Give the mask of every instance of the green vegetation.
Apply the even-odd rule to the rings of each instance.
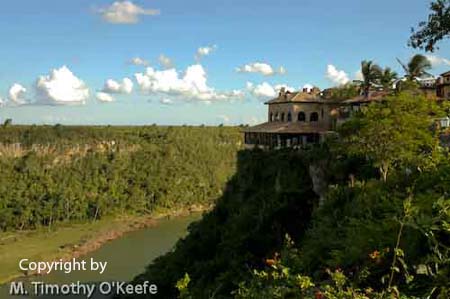
[[[258,151],[240,151],[238,158],[238,171],[228,183],[223,195],[217,203],[213,211],[205,215],[201,221],[190,226],[188,237],[178,242],[175,250],[156,260],[143,275],[139,276],[136,280],[150,280],[158,285],[160,298],[172,298],[176,296],[175,284],[187,272],[190,278],[189,288],[192,298],[210,298],[216,294],[216,298],[222,298],[232,292],[240,281],[248,277],[249,268],[259,266],[266,256],[271,254],[284,243],[284,234],[288,233],[295,238],[300,238],[309,222],[314,203],[318,199],[312,190],[312,182],[308,175],[307,159],[297,153],[289,151],[272,152]]]
[[[379,80],[381,76],[382,70],[379,66],[373,63],[373,61],[367,61],[365,60],[361,62],[361,73],[363,77],[362,83],[362,87],[363,93],[367,98],[369,96],[369,92],[373,84],[376,84]]]
[[[50,227],[72,221],[87,221],[98,220],[105,216],[128,214],[144,215],[154,213],[160,210],[187,208],[193,205],[210,206],[220,194],[226,181],[235,171],[236,152],[241,146],[241,135],[238,128],[186,127],[66,127],[58,125],[54,126],[5,126],[0,129],[0,231],[35,229],[41,227]]]
[[[123,216],[114,218],[110,217],[104,217],[103,219],[93,222],[85,222],[65,224],[59,225],[57,229],[49,230],[43,227],[32,231],[26,231],[6,232],[0,233],[0,284],[1,284],[24,274],[18,268],[19,261],[25,257],[37,261],[50,261],[62,258],[63,259],[71,258],[75,255],[80,255],[91,251],[109,239],[114,235],[119,235],[128,231],[154,222],[153,219],[145,217],[129,217]]]
[[[430,129],[434,123],[429,115],[440,116],[446,115],[434,101],[428,101],[424,96],[415,96],[405,93],[398,96],[389,98],[386,103],[375,104],[362,113],[358,114],[351,120],[343,125],[340,131],[342,138],[338,145],[351,154],[371,157],[374,166],[379,168],[381,176],[385,182],[389,171],[393,166],[402,167],[415,166],[423,169],[427,167],[426,163],[432,163],[436,150],[439,145],[439,137],[438,132],[433,133]]]
[[[360,93],[360,88],[355,84],[351,83],[347,83],[347,84],[337,87],[331,88],[324,90],[324,98],[332,100],[344,100],[353,98],[359,95]]]
[[[431,69],[432,66],[430,61],[429,60],[426,56],[419,54],[413,55],[406,65],[398,59],[397,59],[400,64],[404,70],[405,71],[405,75],[408,80],[412,81],[424,75],[424,74],[428,74],[427,71]]]
[[[340,137],[307,151],[284,150],[269,152],[256,151],[240,151],[237,172],[228,183],[225,191],[214,209],[199,222],[192,225],[188,236],[178,242],[175,250],[156,260],[135,282],[150,280],[160,285],[160,298],[211,298],[386,298],[448,298],[450,287],[450,203],[448,192],[450,188],[450,165],[447,149],[440,146],[437,132],[433,128],[434,118],[444,112],[444,108],[413,93],[401,93],[382,102],[372,103],[341,128]],[[313,181],[325,181],[328,186],[324,202],[319,205],[319,197],[314,191]],[[311,167],[323,168],[325,175],[312,179]]]
[[[430,5],[431,12],[428,17],[428,21],[419,22],[418,30],[416,31],[412,28],[412,34],[408,44],[414,48],[418,48],[433,52],[438,42],[450,36],[450,0],[435,0]]]

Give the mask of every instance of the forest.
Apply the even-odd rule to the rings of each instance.
[[[0,127],[0,231],[31,230],[41,227],[55,228],[61,223],[76,221],[94,221],[106,216],[125,214],[147,215],[159,210],[188,209],[192,206],[210,206],[221,194],[223,186],[229,177],[235,172],[237,151],[242,147],[240,129],[236,127],[163,127],[157,126],[135,127],[81,127],[56,125],[52,126],[12,126],[9,121]]]
[[[450,166],[447,147],[441,141],[449,132],[436,126],[435,119],[449,112],[447,106],[412,92],[404,92],[393,96],[382,102],[375,102],[360,111],[339,129],[339,137],[331,138],[324,143],[302,151],[287,149],[274,151],[244,150],[239,152],[236,172],[227,183],[223,194],[212,211],[205,214],[202,220],[190,226],[189,235],[177,243],[175,249],[153,262],[144,273],[135,278],[134,283],[147,280],[155,282],[160,288],[159,298],[343,298],[347,299],[388,298],[450,298]],[[327,186],[324,191],[313,185],[318,184]]]

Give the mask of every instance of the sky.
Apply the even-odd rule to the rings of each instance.
[[[131,125],[158,124],[162,125],[203,124],[252,124],[265,121],[267,108],[263,103],[275,95],[282,86],[294,90],[313,85],[323,88],[339,85],[357,78],[361,60],[370,59],[384,67],[389,66],[402,75],[402,70],[395,58],[407,61],[412,55],[421,52],[407,47],[410,29],[427,18],[430,0],[340,0],[214,0],[132,0],[128,1],[94,0],[14,0],[1,3],[0,32],[0,121],[10,118],[17,124],[56,124]],[[437,75],[450,69],[450,40],[444,40],[438,45],[440,49],[429,55],[433,63],[432,73]]]

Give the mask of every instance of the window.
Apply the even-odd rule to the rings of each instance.
[[[290,122],[292,121],[292,117],[291,112],[288,112],[287,117],[287,121]]]
[[[272,122],[273,120],[273,113],[270,113],[269,117],[269,121]]]
[[[275,121],[278,121],[279,120],[279,116],[277,112],[275,115]]]
[[[312,114],[311,112],[310,118],[310,122],[317,122],[318,120],[318,114],[317,112],[313,112]]]
[[[284,122],[285,120],[285,115],[283,112],[281,115],[281,121]]]
[[[299,112],[298,115],[298,121],[300,122],[304,122],[306,119],[305,113],[303,112]]]

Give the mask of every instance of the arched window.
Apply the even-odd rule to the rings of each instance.
[[[279,120],[279,116],[277,112],[275,115],[275,121],[278,121]]]
[[[285,115],[283,112],[281,115],[281,121],[284,122],[285,120]]]
[[[305,113],[303,112],[299,112],[298,115],[298,121],[300,122],[304,122],[306,119]]]
[[[270,113],[269,117],[269,121],[272,122],[273,122],[273,113]]]
[[[317,122],[319,117],[317,112],[312,112],[310,115],[310,122]]]
[[[287,121],[290,122],[292,121],[292,117],[291,112],[288,112],[287,117]]]

